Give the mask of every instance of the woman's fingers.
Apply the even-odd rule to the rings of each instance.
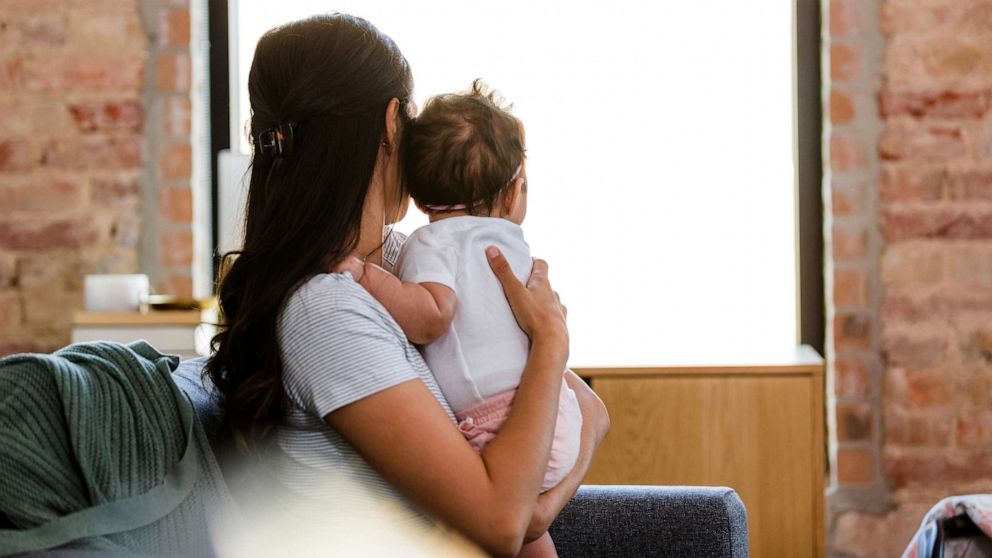
[[[517,295],[521,292],[523,286],[517,278],[505,257],[496,246],[489,246],[486,250],[486,254],[491,268],[500,282],[507,297],[512,304]]]
[[[548,280],[549,267],[546,261],[538,258],[534,258],[531,273],[527,283],[527,287],[532,287],[538,282],[547,282]]]

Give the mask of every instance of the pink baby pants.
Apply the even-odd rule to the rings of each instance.
[[[581,434],[582,416],[574,391],[563,380],[558,405],[558,412],[553,442],[547,471],[541,489],[542,493],[559,484],[575,465],[579,450]],[[508,416],[516,390],[510,390],[487,399],[467,410],[456,414],[459,429],[474,448],[479,452],[494,438]]]

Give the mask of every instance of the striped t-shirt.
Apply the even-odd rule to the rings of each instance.
[[[454,416],[421,356],[386,309],[346,273],[317,275],[301,286],[288,300],[279,321],[279,334],[284,366],[284,383],[290,408],[276,438],[283,452],[282,483],[294,494],[312,502],[340,500],[341,493],[324,493],[334,485],[326,479],[342,474],[376,496],[403,500],[391,485],[370,467],[345,440],[323,420],[328,414],[353,402],[412,379],[421,379],[454,422]]]

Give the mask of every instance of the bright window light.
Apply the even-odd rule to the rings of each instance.
[[[569,308],[572,366],[649,366],[669,362],[785,353],[797,343],[792,1],[742,2],[735,0],[580,2],[513,0],[485,3],[445,0],[402,2],[391,0],[281,0],[277,2],[234,2],[236,23],[237,130],[249,119],[246,80],[256,42],[265,30],[281,23],[332,10],[363,16],[396,41],[413,68],[418,106],[430,95],[464,89],[480,77],[504,95],[526,127],[530,191],[525,233],[534,255],[550,261],[552,282]],[[414,207],[397,229],[408,232],[427,221]]]

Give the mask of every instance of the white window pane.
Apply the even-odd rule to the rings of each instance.
[[[243,85],[257,36],[273,25],[331,9],[364,16],[396,41],[414,68],[417,104],[433,94],[463,89],[480,76],[512,102],[527,131],[531,207],[524,228],[535,255],[550,260],[553,283],[568,305],[573,365],[649,365],[687,355],[779,351],[796,344],[796,290],[791,1],[777,0],[755,3],[732,0],[681,2],[543,2],[508,0],[501,3],[283,0],[277,3],[240,3],[239,62]],[[408,231],[427,221],[414,208],[398,229]],[[242,122],[247,119],[247,97],[242,91]]]

